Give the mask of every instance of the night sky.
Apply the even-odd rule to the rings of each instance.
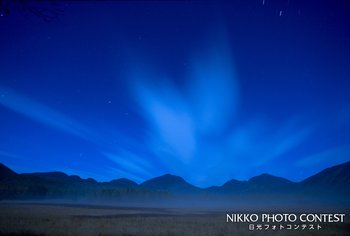
[[[350,4],[346,1],[264,0],[238,0],[231,3],[203,1],[147,1],[61,2],[56,5],[64,13],[50,22],[27,11],[23,12],[14,8],[0,19],[0,161],[17,172],[61,171],[102,181],[125,177],[138,182],[167,173],[178,175],[198,186],[220,185],[232,178],[244,180],[264,172],[299,181],[325,168],[350,160]]]

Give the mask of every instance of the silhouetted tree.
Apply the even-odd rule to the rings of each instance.
[[[35,0],[0,0],[0,16],[3,17],[9,16],[16,11],[25,16],[30,15],[34,15],[46,21],[51,21],[58,18],[59,16],[63,14],[63,10],[59,8],[57,2],[53,1]]]

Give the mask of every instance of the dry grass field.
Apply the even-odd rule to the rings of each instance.
[[[0,234],[3,235],[153,235],[187,235],[191,236],[198,235],[350,235],[349,226],[349,222],[341,224],[323,224],[321,230],[306,231],[296,230],[289,231],[285,230],[281,231],[249,231],[248,224],[226,223],[226,212],[224,211],[189,209],[132,208],[84,205],[61,204],[15,203],[0,203]]]

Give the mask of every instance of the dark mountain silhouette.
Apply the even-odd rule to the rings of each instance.
[[[268,174],[265,173],[258,176],[253,177],[248,181],[249,183],[261,186],[267,186],[265,187],[275,186],[277,187],[282,186],[287,184],[291,184],[292,182],[284,178],[280,177],[278,177]]]
[[[304,187],[316,189],[321,190],[319,189],[345,191],[350,192],[350,162],[346,162],[346,163],[334,166],[326,169],[308,178],[301,182],[301,185]]]
[[[21,176],[26,177],[34,176],[44,180],[62,182],[75,182],[83,180],[78,176],[74,175],[70,176],[62,172],[37,172],[35,173],[31,173],[21,174]]]
[[[0,200],[29,199],[70,199],[84,199],[98,201],[102,200],[118,202],[148,202],[155,201],[156,203],[171,204],[187,202],[191,205],[202,201],[208,204],[233,204],[243,206],[251,206],[255,204],[276,206],[296,204],[297,205],[304,204],[308,206],[317,202],[318,206],[333,205],[350,207],[350,161],[324,170],[300,182],[292,182],[286,179],[267,174],[263,174],[252,178],[247,181],[230,180],[221,186],[215,186],[207,188],[199,188],[187,182],[181,177],[168,174],[150,179],[140,184],[134,182],[128,179],[123,178],[101,183],[91,179],[83,179],[75,175],[70,176],[62,172],[53,172],[18,174],[0,163]]]
[[[244,192],[247,188],[247,181],[241,181],[233,179],[226,182],[226,183],[221,186],[216,186],[208,188],[208,192],[209,191],[213,193],[229,194],[236,193]]]
[[[229,194],[236,193],[242,193],[265,192],[276,192],[276,191],[280,192],[288,189],[294,185],[295,183],[288,180],[284,178],[274,176],[267,174],[261,174],[261,175],[253,177],[247,181],[240,181],[233,179],[227,182],[219,187],[213,187],[207,190],[213,191],[212,192]]]
[[[140,185],[141,188],[153,190],[164,191],[175,193],[192,193],[200,190],[199,189],[199,188],[192,185],[187,182],[182,178],[181,177],[169,174],[164,174],[166,175],[161,176],[148,180],[144,182]]]
[[[294,184],[290,181],[284,178],[274,176],[267,174],[261,174],[261,175],[254,177],[251,178],[247,183],[250,191],[257,190],[267,191],[278,190],[278,191],[289,188]]]
[[[129,188],[129,189],[138,187],[138,184],[137,183],[126,178],[122,178],[114,180],[113,180],[109,182],[106,183],[109,184],[115,187],[120,188]]]
[[[12,178],[18,174],[16,173],[10,169],[6,166],[1,163],[0,164],[0,180],[2,180],[6,178]]]
[[[243,189],[241,188],[245,188],[247,181],[240,181],[234,179],[227,181],[225,184],[220,187],[217,188],[221,188],[223,189],[237,191]]]

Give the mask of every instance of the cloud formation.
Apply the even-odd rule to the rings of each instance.
[[[169,83],[164,84],[155,89],[148,85],[138,81],[139,85],[135,86],[137,98],[142,108],[144,116],[152,128],[152,133],[158,136],[152,140],[154,148],[159,150],[159,146],[164,151],[174,155],[179,158],[185,163],[189,161],[193,157],[196,146],[194,121],[188,105],[177,89]]]
[[[246,122],[238,121],[239,111],[239,86],[230,46],[225,39],[217,39],[203,51],[194,54],[191,58],[190,68],[187,74],[185,85],[181,87],[176,85],[176,78],[170,78],[158,77],[160,73],[149,73],[152,69],[132,74],[131,90],[137,103],[140,107],[141,114],[147,122],[149,131],[148,147],[153,154],[167,166],[176,173],[199,185],[203,183],[216,183],[229,179],[233,175],[244,179],[250,177],[252,169],[260,169],[272,162],[282,158],[305,141],[313,131],[312,126],[298,125],[296,120],[292,118],[283,124],[270,124],[256,118]]]
[[[90,135],[90,131],[86,128],[77,122],[62,113],[57,111],[30,98],[18,93],[11,89],[4,87],[0,86],[0,105],[36,121],[49,126],[70,134],[83,138],[85,138]]]

